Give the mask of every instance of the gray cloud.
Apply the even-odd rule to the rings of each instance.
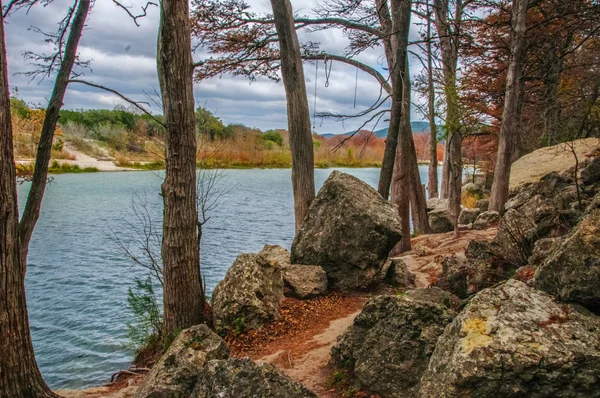
[[[80,45],[80,58],[91,61],[91,70],[82,70],[87,80],[113,88],[134,100],[148,101],[144,92],[151,93],[158,88],[155,57],[158,20],[158,9],[150,8],[147,18],[139,20],[140,26],[136,27],[126,13],[111,2],[97,0],[89,18]],[[240,123],[263,129],[286,128],[287,122],[285,94],[283,84],[264,79],[252,82],[240,77],[225,76],[205,81],[195,86],[196,103],[214,112],[226,123]],[[42,36],[29,29],[32,25],[46,31],[53,31],[72,2],[68,0],[56,0],[50,6],[34,8],[27,14],[21,10],[8,18],[6,26],[6,35],[11,87],[17,88],[20,97],[32,104],[45,105],[51,91],[51,79],[31,81],[29,77],[19,74],[32,69],[22,57],[22,51],[49,52],[53,49],[44,42]],[[356,84],[357,104],[354,108],[356,69],[336,62],[332,68],[329,87],[325,87],[325,70],[322,60],[318,64],[316,112],[354,114],[374,103],[379,97],[380,87],[372,77],[360,70]],[[110,108],[123,103],[119,98],[83,85],[71,84],[65,99],[65,109]],[[341,54],[347,41],[340,30],[302,33],[302,38],[320,42],[324,51]],[[317,120],[316,129],[319,133],[332,132],[339,133],[360,127],[364,119],[352,119],[342,123],[329,119]],[[308,98],[312,114],[314,110],[315,88],[315,63],[305,63],[305,70]],[[377,48],[361,54],[358,59],[377,68],[384,74],[382,48]],[[292,3],[303,14],[309,13],[316,0],[297,0]],[[269,0],[251,0],[251,4],[257,12],[270,12]],[[411,64],[411,74],[418,74],[422,66],[414,60]],[[411,39],[418,38],[418,27],[412,26]],[[128,0],[134,9],[144,3],[137,0]],[[413,120],[423,120],[413,108]],[[194,57],[201,60],[204,55],[199,52]],[[380,122],[377,128],[387,127],[385,122]],[[372,122],[367,128],[375,127]]]

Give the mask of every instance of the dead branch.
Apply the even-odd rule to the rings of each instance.
[[[120,2],[116,0],[112,0],[114,4],[123,9],[129,16],[133,21],[135,25],[139,27],[140,26],[137,20],[141,18],[143,18],[147,16],[147,10],[150,6],[154,6],[158,7],[158,4],[153,2],[147,2],[142,8],[142,13],[137,15],[134,15],[130,10],[131,7],[127,7],[125,6]]]

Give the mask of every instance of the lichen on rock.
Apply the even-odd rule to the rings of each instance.
[[[533,398],[550,397],[600,397],[599,381],[600,367],[600,319],[583,309],[558,303],[550,296],[515,280],[510,280],[500,286],[480,291],[448,326],[440,337],[427,369],[423,376],[418,396],[422,398],[439,397],[455,398],[462,397],[483,398],[494,397],[529,397]]]

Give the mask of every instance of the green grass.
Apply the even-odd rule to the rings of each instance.
[[[88,167],[82,168],[77,165],[73,165],[65,163],[61,164],[55,160],[50,164],[48,171],[49,174],[56,174],[79,173],[83,173],[98,172],[99,170],[94,167]],[[17,164],[16,166],[17,176],[26,179],[30,178],[33,174],[34,168],[34,164]]]

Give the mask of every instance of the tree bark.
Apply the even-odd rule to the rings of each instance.
[[[449,16],[449,10],[450,4],[449,0],[434,0],[434,7],[435,23],[439,38],[442,58],[444,79],[444,88],[446,99],[446,149],[444,161],[442,188],[442,198],[448,197],[449,210],[453,215],[456,229],[460,210],[462,177],[462,166],[461,149],[462,139],[460,131],[460,112],[458,92],[456,80],[457,76],[458,51],[463,10],[463,2],[459,0],[455,2],[454,20],[450,23]]]
[[[82,34],[90,7],[90,0],[79,0],[79,4],[71,25],[69,36],[67,41],[60,68],[58,72],[49,103],[47,107],[38,145],[32,183],[20,223],[21,251],[21,261],[26,265],[29,243],[39,216],[43,197],[45,191],[54,134],[73,67],[76,61],[78,45]]]
[[[271,0],[276,28],[280,44],[281,66],[281,71],[285,88],[287,101],[288,130],[292,155],[292,182],[294,197],[295,220],[296,232],[301,228],[309,208],[315,196],[314,173],[314,153],[309,110],[300,48],[295,28],[292,7],[289,0]]]
[[[24,283],[25,275],[25,266],[21,259],[15,164],[14,160],[10,111],[10,99],[3,19],[0,15],[0,337],[0,398],[56,397],[43,380],[35,359],[30,333]],[[3,5],[0,0],[0,10]]]
[[[404,104],[410,99],[404,95],[411,88],[404,89],[408,85],[407,66],[407,42],[411,13],[411,1],[401,0],[393,0],[391,4],[392,8],[393,28],[397,44],[393,56],[394,63],[390,65],[390,70],[393,90],[390,121],[388,136],[386,143],[385,154],[393,148],[394,154],[391,164],[394,183],[391,184],[392,176],[391,174],[389,183],[385,181],[387,177],[387,170],[382,167],[379,185],[379,193],[387,199],[391,185],[392,185],[392,199],[398,208],[401,224],[402,238],[396,248],[400,252],[410,250],[411,241],[410,220],[410,192],[412,183],[409,150],[409,142],[406,138],[406,128],[402,129],[402,123],[406,118],[405,110],[410,108],[410,104]],[[389,140],[392,132],[396,132],[400,142],[392,145]],[[384,165],[386,160],[384,154]]]
[[[504,214],[504,207],[508,198],[512,156],[518,120],[518,112],[520,97],[519,83],[522,70],[522,60],[524,53],[528,0],[513,0],[512,16],[513,28],[511,35],[511,57],[507,76],[505,100],[499,139],[498,156],[494,176],[489,208]]]
[[[162,0],[160,4],[160,25],[158,39],[157,65],[165,120],[167,126],[165,151],[166,173],[162,188],[164,207],[162,253],[164,276],[164,308],[165,334],[168,338],[181,330],[203,322],[202,291],[199,263],[199,250],[197,236],[196,177],[196,141],[194,121],[193,66],[191,47],[191,28],[189,18],[189,2],[185,0]]]
[[[390,72],[393,88],[392,105],[390,121],[390,127],[388,131],[378,186],[378,191],[383,198],[388,199],[393,176],[396,155],[402,115],[402,100],[403,86],[407,83],[403,80],[407,60],[406,55],[408,43],[408,37],[410,25],[410,12],[413,1],[407,0],[390,0],[391,8],[392,32],[389,43],[392,49],[386,50],[386,55]],[[389,18],[389,13],[381,8],[379,3],[382,3],[381,7],[387,7],[387,2],[378,0],[377,5],[380,17]],[[384,26],[389,25],[389,20],[381,26]]]
[[[448,156],[448,148],[449,150],[447,135],[446,140],[444,148],[443,162],[442,167],[442,179],[440,193],[440,199],[448,199],[448,183],[449,179]]]
[[[430,229],[427,214],[425,193],[421,181],[411,123],[411,90],[409,65],[407,59],[405,77],[405,84],[403,88],[403,112],[401,126],[399,147],[402,147],[402,155],[405,159],[400,167],[404,167],[408,170],[410,181],[409,192],[413,229],[415,233],[430,233]]]
[[[433,61],[431,39],[431,13],[428,1],[427,6],[427,13],[428,17],[427,26],[427,48],[428,88],[428,118],[430,130],[430,163],[428,169],[428,188],[429,198],[438,198],[438,171],[437,148],[437,128],[435,122],[435,95],[433,77]]]

